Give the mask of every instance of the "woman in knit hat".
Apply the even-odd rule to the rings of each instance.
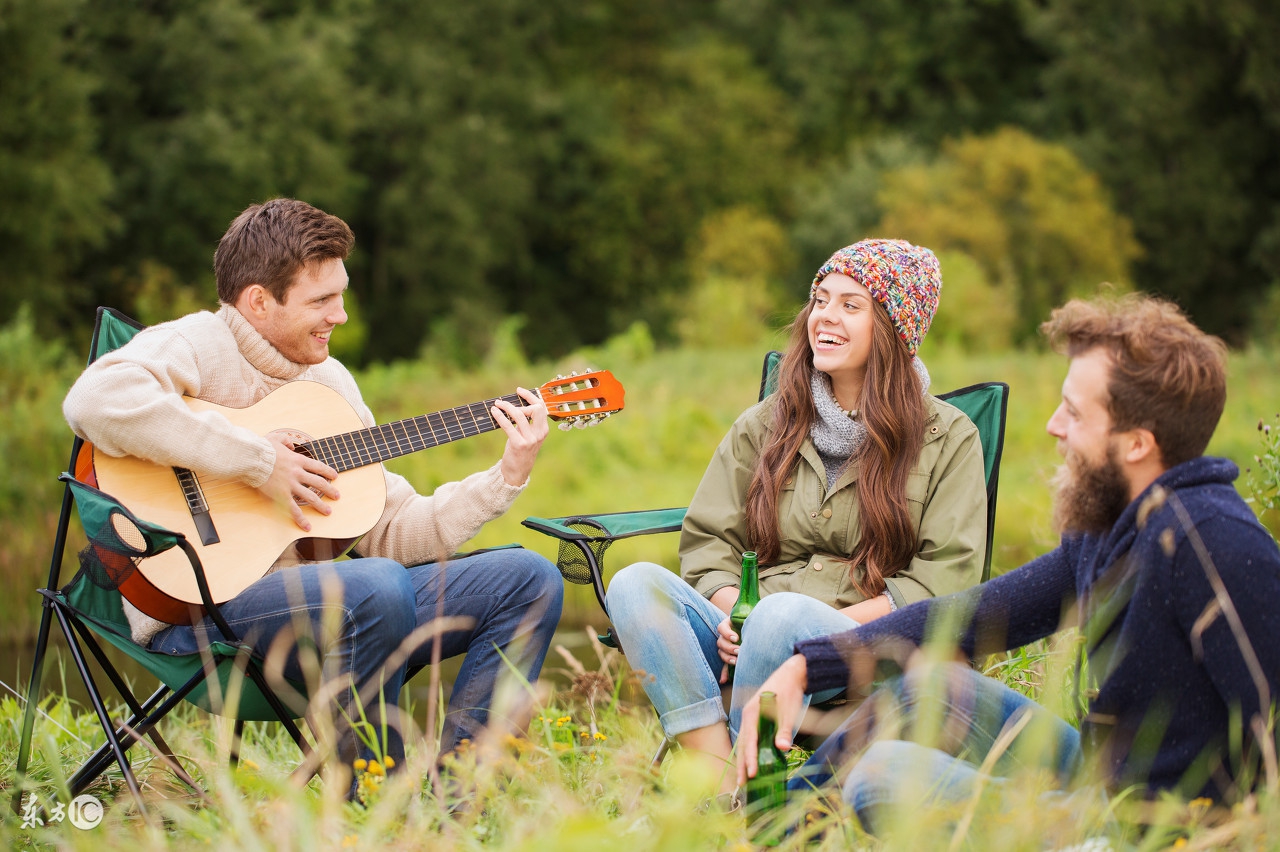
[[[778,391],[742,414],[719,446],[687,511],[680,542],[681,578],[653,563],[635,563],[616,574],[608,590],[609,613],[632,668],[646,672],[645,687],[668,737],[710,760],[722,774],[721,791],[732,790],[734,773],[728,761],[741,707],[801,640],[844,631],[919,599],[954,592],[979,582],[986,553],[986,497],[983,458],[976,428],[961,411],[929,395],[929,375],[916,353],[936,311],[942,282],[937,258],[931,251],[900,240],[865,240],[837,251],[815,274],[808,301],[792,324],[791,341],[780,365]],[[738,596],[743,552],[758,553],[761,600],[737,637],[726,617]],[[728,728],[720,690],[730,665],[736,665]]]

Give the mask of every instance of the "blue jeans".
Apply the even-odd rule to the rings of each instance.
[[[523,549],[501,549],[443,563],[405,567],[391,559],[365,558],[287,568],[266,575],[220,608],[229,625],[264,658],[279,636],[289,649],[283,671],[285,677],[302,682],[308,681],[293,636],[304,636],[318,642],[324,681],[342,677],[362,690],[372,679],[380,679],[381,687],[366,704],[364,716],[381,730],[380,700],[393,709],[406,676],[431,663],[434,640],[421,642],[401,664],[389,669],[383,665],[411,632],[437,618],[438,596],[443,595],[443,616],[469,618],[471,626],[447,632],[440,638],[440,659],[467,654],[451,690],[440,750],[451,751],[464,738],[474,739],[486,723],[495,684],[507,667],[503,655],[531,682],[538,677],[561,612],[564,584],[555,566],[539,554]],[[167,627],[153,638],[150,649],[172,655],[198,652],[206,637],[222,638],[207,616],[199,625]],[[403,765],[404,741],[393,720],[388,720],[385,752]],[[355,720],[359,713],[349,688],[339,691],[341,710]],[[344,738],[344,759],[355,756],[349,733]],[[372,752],[361,746],[359,752],[367,758]]]
[[[894,805],[911,807],[959,802],[970,797],[980,776],[979,768],[1005,727],[1027,718],[1026,725],[991,767],[995,785],[1019,770],[1035,768],[1051,771],[1059,785],[1065,786],[1079,768],[1082,758],[1079,732],[1045,708],[1008,687],[961,664],[948,664],[890,678],[814,752],[806,764],[792,777],[788,787],[794,791],[822,785],[847,766],[841,792],[869,832],[875,833],[877,824]]]
[[[661,566],[642,562],[624,568],[612,578],[607,595],[608,611],[632,668],[645,672],[644,687],[657,712],[665,733],[670,737],[726,721],[718,678],[724,665],[716,649],[717,625],[728,617],[674,573]],[[791,655],[795,642],[856,628],[857,623],[827,604],[799,593],[780,593],[764,596],[743,627],[728,719],[731,738],[736,738],[742,705],[753,696],[765,679]],[[820,702],[844,690],[833,690],[809,697]]]

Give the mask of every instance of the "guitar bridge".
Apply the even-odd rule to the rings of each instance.
[[[174,467],[173,469],[181,487],[191,516],[202,545],[219,544],[220,538],[214,525],[202,490],[196,475],[189,469]]]

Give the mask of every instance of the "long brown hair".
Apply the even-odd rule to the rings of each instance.
[[[866,569],[860,578],[854,574],[854,586],[868,598],[885,591],[884,579],[905,568],[917,550],[917,537],[906,499],[907,476],[919,459],[927,411],[921,386],[908,351],[883,306],[875,302],[872,340],[860,407],[867,438],[848,463],[861,465],[859,488],[861,530],[858,543],[848,558],[851,568],[860,564]],[[779,366],[779,384],[773,407],[773,428],[759,457],[748,490],[746,508],[748,535],[763,565],[778,559],[781,549],[778,510],[783,485],[800,461],[799,451],[817,416],[810,384],[814,371],[807,324],[815,302],[811,299],[792,324],[789,346]]]

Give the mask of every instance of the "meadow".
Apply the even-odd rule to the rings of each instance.
[[[483,743],[488,760],[460,759],[448,795],[433,787],[427,748],[412,749],[406,770],[385,779],[373,772],[367,808],[344,802],[345,784],[318,780],[299,790],[286,781],[297,751],[281,730],[251,725],[244,761],[234,772],[224,763],[230,726],[186,709],[165,733],[205,786],[207,798],[196,797],[173,781],[159,761],[142,754],[136,759],[156,817],[142,821],[114,774],[91,792],[108,802],[104,823],[91,830],[73,829],[66,821],[26,827],[12,813],[3,821],[0,843],[12,848],[139,849],[220,847],[230,849],[413,848],[594,850],[611,841],[628,849],[751,848],[750,834],[739,817],[701,809],[706,782],[676,754],[655,770],[648,765],[661,733],[622,659],[608,648],[588,647],[586,653],[552,655],[543,683],[512,686],[511,694],[535,700],[528,737]],[[466,372],[416,361],[372,368],[359,376],[367,401],[382,421],[410,416],[541,384],[556,374],[591,368],[609,368],[627,389],[626,411],[592,429],[552,432],[529,487],[508,516],[487,526],[473,546],[518,542],[555,559],[554,543],[518,523],[524,517],[685,505],[717,443],[736,415],[755,400],[763,351],[783,345],[772,335],[740,348],[658,349],[638,326],[604,346],[552,364],[529,364],[512,348],[495,347],[486,365]],[[788,817],[804,826],[783,848],[1066,848],[1105,836],[1114,848],[1256,848],[1280,845],[1280,812],[1274,792],[1228,814],[1176,801],[1140,807],[1125,798],[1047,806],[1038,798],[1045,781],[1034,777],[976,799],[957,812],[919,813],[879,840],[866,837],[843,807],[812,796],[791,803]],[[57,407],[77,360],[17,323],[0,332],[0,393],[8,416],[0,427],[0,616],[10,643],[32,636],[39,612],[33,588],[43,584],[58,493],[54,476],[64,462],[69,439]],[[1027,351],[980,355],[926,348],[923,353],[937,392],[995,378],[1010,383],[1011,397],[995,535],[994,572],[1008,570],[1053,546],[1047,480],[1058,460],[1043,427],[1057,402],[1065,361],[1052,354]],[[1232,355],[1228,408],[1210,451],[1251,467],[1260,448],[1259,422],[1274,423],[1280,400],[1280,354],[1252,349]],[[48,806],[94,738],[95,718],[56,689],[44,700],[32,773]],[[985,663],[990,673],[1072,714],[1072,701],[1062,696],[1076,647],[1070,637]],[[501,453],[501,435],[494,433],[398,459],[391,464],[424,491],[488,465]],[[610,571],[641,558],[675,567],[675,535],[621,541],[609,554]],[[604,620],[588,587],[570,586],[563,627],[583,646]],[[22,709],[19,699],[0,698],[0,759],[13,766]],[[29,674],[17,663],[2,679],[15,685]],[[12,795],[12,777],[4,775],[0,792]]]

